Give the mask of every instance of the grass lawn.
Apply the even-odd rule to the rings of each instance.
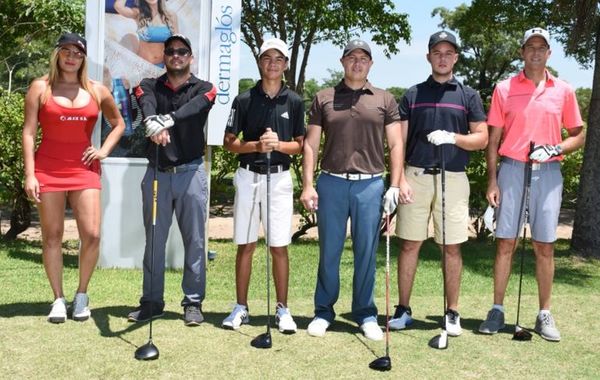
[[[318,242],[305,240],[291,247],[289,304],[300,330],[294,335],[283,335],[273,329],[273,349],[258,350],[250,346],[250,339],[265,331],[266,316],[264,263],[265,249],[260,245],[254,258],[254,270],[249,297],[251,323],[236,332],[220,329],[220,322],[230,311],[235,299],[234,274],[235,248],[230,240],[210,241],[210,249],[218,252],[216,260],[209,262],[207,272],[207,296],[203,306],[206,322],[195,328],[184,327],[181,318],[181,272],[168,270],[165,289],[166,314],[154,322],[154,342],[160,350],[160,359],[152,362],[138,362],[133,357],[134,349],[147,341],[148,326],[128,323],[125,316],[139,301],[142,271],[105,269],[95,271],[90,288],[92,319],[83,323],[69,321],[58,326],[45,321],[52,295],[42,266],[39,243],[20,241],[0,245],[0,378],[20,379],[91,378],[265,378],[307,378],[311,379],[350,378],[598,378],[600,371],[600,341],[597,306],[600,302],[600,261],[571,257],[566,240],[557,245],[556,275],[553,296],[553,311],[562,335],[561,343],[546,342],[535,334],[531,342],[511,341],[516,311],[518,275],[511,276],[505,305],[508,325],[506,331],[493,336],[477,335],[475,331],[492,303],[492,284],[493,244],[470,242],[463,246],[464,267],[460,305],[463,336],[450,338],[448,350],[433,350],[427,346],[428,340],[438,333],[442,309],[442,293],[438,249],[428,241],[422,252],[411,303],[416,321],[411,330],[391,333],[390,353],[393,367],[391,372],[379,373],[368,369],[368,363],[384,354],[384,343],[365,340],[349,315],[352,285],[352,254],[348,242],[342,260],[340,298],[336,306],[338,317],[324,338],[309,337],[305,330],[313,315],[313,298],[318,255]],[[537,292],[533,258],[528,253],[523,288],[521,324],[532,329],[537,311]],[[65,293],[71,299],[77,284],[77,242],[65,242]],[[384,243],[382,239],[379,250],[376,296],[382,326],[385,312]],[[392,305],[397,302],[396,260],[399,241],[392,239]]]

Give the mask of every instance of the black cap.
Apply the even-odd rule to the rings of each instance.
[[[428,49],[430,50],[437,44],[441,42],[447,42],[454,46],[458,51],[459,47],[459,46],[456,40],[456,37],[451,33],[447,31],[440,31],[431,35],[429,40]]]
[[[87,43],[85,39],[79,35],[75,33],[64,33],[59,39],[57,43],[56,42],[56,47],[60,47],[71,44],[77,47],[82,52],[87,55]]]
[[[354,39],[356,40],[351,40],[346,46],[344,49],[343,53],[343,57],[345,57],[351,53],[353,51],[357,49],[361,49],[372,59],[371,50],[369,46],[366,42],[358,39]]]
[[[185,36],[181,34],[174,34],[165,40],[164,45],[166,47],[174,40],[178,40],[184,43],[188,48],[191,52],[192,49],[190,40]]]

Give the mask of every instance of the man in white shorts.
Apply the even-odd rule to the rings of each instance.
[[[286,43],[274,37],[265,41],[261,47],[259,55],[259,65],[261,80],[251,89],[235,97],[225,132],[224,147],[230,151],[238,154],[240,165],[235,174],[234,181],[236,192],[234,206],[234,241],[238,246],[236,262],[236,290],[237,302],[229,316],[223,320],[222,327],[236,330],[250,321],[247,298],[252,266],[252,258],[255,250],[260,222],[265,229],[267,225],[267,171],[271,172],[270,217],[269,245],[273,261],[273,274],[277,299],[276,320],[280,333],[296,333],[296,325],[287,306],[287,297],[289,273],[289,264],[287,247],[291,241],[291,228],[293,208],[293,182],[289,171],[290,155],[301,153],[305,133],[304,118],[304,105],[301,97],[287,88],[282,80],[282,75],[288,67],[288,49]],[[266,166],[266,155],[269,151],[271,155],[270,166]],[[237,137],[242,132],[243,138]]]

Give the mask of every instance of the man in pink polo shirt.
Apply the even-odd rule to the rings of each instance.
[[[574,90],[565,82],[551,75],[545,67],[551,53],[549,32],[541,28],[533,28],[525,32],[521,49],[521,55],[524,61],[524,69],[519,74],[498,84],[495,89],[488,118],[489,132],[489,143],[486,155],[488,171],[487,199],[496,210],[497,223],[496,228],[497,247],[494,269],[494,305],[479,328],[480,333],[493,334],[504,328],[504,313],[503,302],[511,268],[512,259],[521,226],[519,213],[524,187],[525,166],[528,160],[533,160],[529,208],[529,220],[535,257],[540,309],[535,324],[535,331],[548,341],[560,341],[560,335],[550,311],[550,303],[554,271],[554,244],[562,197],[562,176],[560,170],[560,162],[565,154],[579,149],[584,143],[583,125]],[[561,128],[567,129],[568,137],[563,140],[561,136]],[[530,142],[534,142],[535,148],[530,152]]]

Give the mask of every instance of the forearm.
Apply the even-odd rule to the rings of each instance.
[[[316,150],[308,143],[304,145],[303,151],[303,155],[302,168],[303,168],[302,181],[303,188],[314,187],[313,182],[314,176],[314,172],[316,168],[316,162],[317,160],[316,153],[318,150],[318,146]]]
[[[559,144],[562,149],[562,154],[567,154],[575,151],[579,149],[584,145],[585,141],[585,136],[582,126],[577,128],[569,129],[569,136],[565,139]]]
[[[275,150],[288,155],[293,155],[298,154],[302,152],[302,142],[300,141],[279,141],[278,147]]]
[[[125,127],[123,119],[119,119],[118,121],[108,121],[113,126],[110,132],[107,136],[103,144],[101,145],[100,149],[106,157],[111,153],[118,143],[122,136],[124,131]]]
[[[468,151],[472,151],[484,149],[488,142],[487,133],[479,132],[475,132],[466,135],[460,134],[455,135],[456,146]]]
[[[24,173],[26,177],[33,176],[35,172],[34,157],[34,143],[35,139],[30,135],[26,135],[24,134],[22,138],[22,144],[24,164]]]

